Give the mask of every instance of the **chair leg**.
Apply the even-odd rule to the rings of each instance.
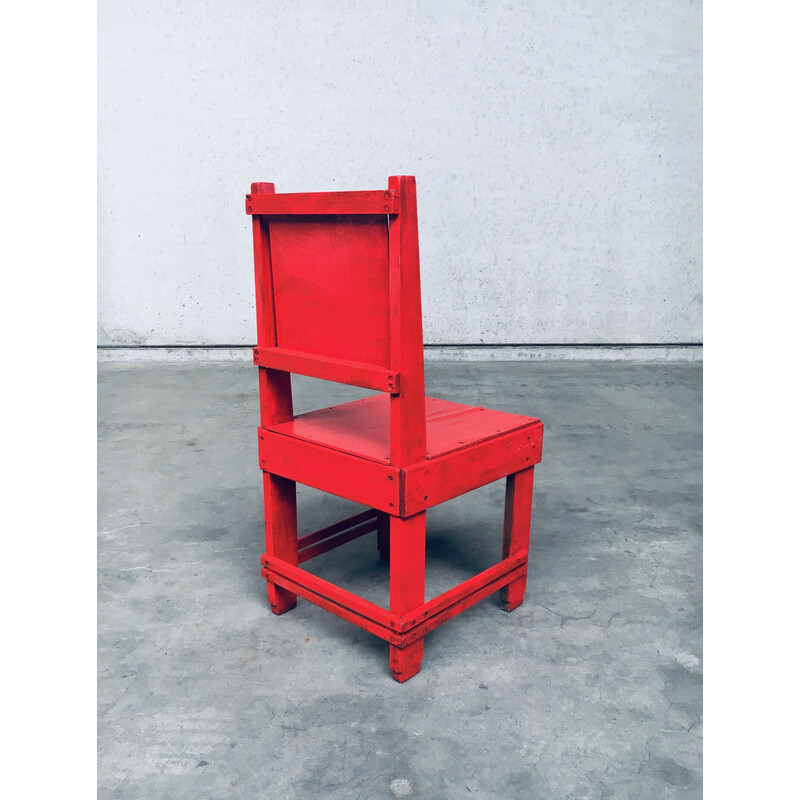
[[[426,516],[425,511],[405,519],[394,516],[389,516],[390,536],[390,609],[392,613],[400,615],[410,612],[422,605],[425,599],[425,550]],[[399,682],[404,682],[419,672],[423,655],[423,637],[403,648],[390,644],[390,666],[393,678]]]
[[[387,513],[378,511],[377,514],[377,544],[380,560],[385,563],[388,563],[390,559],[390,517]]]
[[[296,490],[295,482],[279,476],[263,472],[265,519],[265,551],[267,555],[284,560],[294,565],[298,565],[297,532]],[[295,607],[297,602],[297,596],[288,590],[268,580],[267,587],[268,600],[273,614],[280,615]]]
[[[500,590],[501,608],[508,613],[522,604],[527,582],[527,571],[530,536],[534,467],[507,476],[503,536],[502,557],[506,558],[517,553],[524,552],[526,557],[524,574]]]

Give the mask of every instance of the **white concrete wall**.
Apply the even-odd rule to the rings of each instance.
[[[137,0],[101,0],[99,7],[99,344],[246,344],[255,341],[250,223],[242,202],[252,180],[274,181],[279,192],[383,188],[389,174],[415,174],[418,186],[426,343],[676,343],[701,341],[701,65],[701,2],[693,0],[449,0],[402,2],[363,0],[297,0],[293,2]]]

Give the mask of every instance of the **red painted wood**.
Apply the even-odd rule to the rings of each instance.
[[[272,556],[278,556],[292,563],[297,563],[297,534],[296,489],[294,482],[265,472],[263,476],[265,530],[265,551]],[[256,291],[257,339],[259,346],[273,346],[276,341],[273,306],[273,289],[269,232],[262,220],[253,217],[254,260]],[[272,370],[259,369],[259,387],[261,424],[267,426],[293,418],[291,383],[289,373]],[[267,586],[268,599],[273,613],[281,614],[297,605],[296,595],[282,587],[269,582]],[[270,183],[254,183],[251,187],[252,196],[274,196],[274,185]]]
[[[508,476],[506,492],[502,551],[503,559],[519,552],[524,555],[527,569],[529,550],[534,469],[532,467]],[[525,592],[527,577],[527,570],[520,577],[501,591],[501,607],[506,611],[511,611],[521,605]]]
[[[542,423],[535,418],[425,398],[416,185],[412,176],[393,176],[386,191],[276,194],[272,184],[253,184],[246,207],[253,220],[258,344],[253,357],[259,368],[260,405],[259,456],[264,475],[266,548],[263,560],[271,605],[276,614],[290,609],[299,595],[389,641],[392,676],[401,683],[420,670],[424,634],[498,589],[506,611],[522,603],[527,576],[533,468],[541,459]],[[502,561],[425,604],[425,509],[507,475]],[[390,611],[383,609],[300,569],[297,564],[372,531],[376,529],[379,556],[390,564]],[[371,506],[370,510],[297,540],[295,481]],[[378,390],[381,395],[294,417],[290,372]]]
[[[462,599],[458,602],[445,608],[438,613],[429,617],[427,621],[416,626],[407,632],[401,635],[401,647],[421,641],[426,634],[463,611],[479,602],[500,589],[507,584],[514,581],[524,574],[526,567],[523,565],[481,587]]]
[[[426,514],[423,512],[413,517],[405,519],[394,516],[390,517],[390,609],[393,614],[402,616],[424,604],[425,590],[425,552]],[[419,638],[407,646],[390,645],[390,668],[394,679],[399,682],[403,682],[419,672],[423,655],[423,639]]]
[[[255,271],[256,287],[256,315],[258,344],[273,345],[275,340],[273,312],[271,266],[269,244],[269,232],[266,222],[257,218],[253,218],[253,236]],[[264,195],[275,194],[274,183],[253,183],[251,189],[254,195]]]
[[[263,476],[265,515],[265,552],[268,558],[278,558],[290,564],[298,564],[297,540],[296,487],[293,481],[265,472]],[[281,614],[295,607],[297,599],[295,594],[269,581],[268,586],[268,599],[273,613]]]
[[[346,217],[270,218],[268,223],[271,252],[277,346],[311,356],[351,361],[398,373],[398,367],[390,368],[389,333],[389,277],[387,265],[388,239],[387,217]]]
[[[394,393],[398,391],[400,380],[398,373],[367,364],[328,357],[311,356],[301,352],[275,347],[273,348],[254,348],[254,363],[259,366],[272,368],[289,372],[389,393]]]
[[[322,445],[359,458],[390,464],[389,423],[389,399],[387,395],[381,394],[348,403],[341,404],[298,416],[286,423],[275,426],[272,430],[285,436]]]
[[[270,431],[259,429],[259,455],[262,468],[307,485],[389,513],[398,513],[400,506],[400,471],[396,468],[365,459],[358,458],[326,447]]]
[[[377,517],[379,513],[373,508],[331,525],[310,534],[305,535],[298,540],[298,549],[301,550],[311,545],[324,540],[336,534],[350,529],[365,522],[372,521],[377,527]]]
[[[300,415],[284,424],[275,426],[271,429],[306,441],[322,443],[329,447],[357,456],[387,463],[391,461],[390,445],[389,398],[382,394]],[[427,457],[433,459],[455,450],[465,449],[477,443],[495,438],[499,435],[524,428],[540,422],[534,418],[426,397],[426,419]]]
[[[403,467],[426,457],[425,398],[419,253],[416,192],[416,184],[414,176],[394,176],[389,178],[389,189],[398,193],[400,206],[399,215],[389,221],[389,274],[390,344],[391,364],[402,376],[401,393],[392,396],[390,403],[390,447],[392,464]]]
[[[377,522],[371,521],[355,527],[355,528],[342,532],[319,543],[301,550],[298,555],[298,563],[303,563],[321,554],[329,551],[363,536],[377,529]]]
[[[253,217],[253,232],[256,298],[257,340],[260,347],[273,347],[277,343],[274,316],[274,293],[272,275],[271,251],[268,226],[261,218]],[[289,373],[273,370],[259,370],[259,387],[261,424],[265,426],[291,419],[293,415],[291,383]],[[252,183],[251,190],[253,196],[266,196],[274,194],[274,183]]]
[[[517,471],[533,466],[541,460],[541,443],[542,425],[538,421],[526,427],[485,440],[412,466],[401,471],[401,515],[407,516],[448,500]]]
[[[390,629],[359,614],[350,607],[333,601],[323,594],[301,584],[268,568],[264,568],[261,575],[269,581],[278,581],[287,589],[320,607],[373,634],[386,641],[399,643],[401,639],[399,634],[393,633]]]
[[[495,582],[524,564],[526,556],[519,553],[511,557],[506,557],[500,562],[456,586],[441,595],[401,616],[399,629],[404,634],[417,625],[427,621],[451,606],[459,604],[463,599],[486,586]]]
[[[259,368],[259,397],[261,425],[265,427],[292,420],[293,416],[293,405],[290,373],[271,369]]]
[[[398,615],[385,609],[306,571],[284,560],[271,558],[266,555],[262,558],[262,562],[267,570],[287,579],[345,608],[350,610],[364,618],[384,627],[393,632],[397,631],[399,626]]]
[[[377,191],[363,191],[304,193],[287,193],[269,196],[252,193],[246,197],[246,213],[254,215],[380,215],[397,214],[399,210],[398,196],[390,189]]]

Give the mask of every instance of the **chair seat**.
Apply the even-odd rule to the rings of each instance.
[[[269,427],[273,432],[310,442],[373,461],[388,464],[390,459],[389,394],[381,394],[367,398],[326,408],[297,416],[293,420]],[[426,421],[427,457],[431,459],[539,422],[536,418],[426,397]]]

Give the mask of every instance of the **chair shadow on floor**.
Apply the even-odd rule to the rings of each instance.
[[[426,600],[433,599],[486,569],[497,561],[502,541],[504,482],[498,481],[430,510],[426,536]],[[302,564],[309,572],[386,609],[389,605],[389,565],[380,560],[374,531]],[[299,598],[298,603],[303,619],[293,623],[292,617],[297,615],[297,609],[280,616],[271,615],[263,583],[259,584],[258,570],[254,569],[247,589],[257,592],[270,625],[291,626],[295,624],[310,637],[335,638],[344,647],[353,648],[383,665],[388,643],[370,633]],[[360,512],[367,508],[307,487],[300,487],[298,536]],[[429,652],[435,653],[442,638],[448,636],[448,625],[430,631],[426,637]],[[497,608],[498,618],[502,618],[498,590],[464,614],[482,613],[477,608],[487,603]]]

